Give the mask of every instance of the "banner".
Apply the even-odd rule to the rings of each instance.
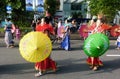
[[[26,0],[26,9],[27,11],[31,11],[44,12],[44,0]]]
[[[44,12],[44,1],[42,0],[36,0],[36,7],[38,12]]]
[[[36,0],[26,0],[26,10],[29,11],[34,11],[33,6],[34,6],[33,2]]]

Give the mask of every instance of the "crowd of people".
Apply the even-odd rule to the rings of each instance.
[[[60,19],[58,23],[57,23],[55,27],[55,25],[53,26],[52,22],[50,17],[42,17],[44,18],[40,18],[36,21],[33,20],[31,24],[32,31],[44,32],[42,33],[47,34],[48,37],[51,38],[51,36],[55,36],[55,40],[59,43],[60,43],[60,48],[67,50],[71,50],[70,43],[70,34],[76,32],[78,27],[76,22],[74,19],[71,24],[66,18],[65,22],[64,22]],[[50,55],[49,57],[44,60],[40,62],[36,62],[35,65],[35,69],[38,70],[38,73],[35,74],[36,77],[40,76],[44,74],[48,71],[51,70],[55,72],[57,70],[57,66],[55,61],[51,59]]]
[[[105,20],[106,20],[104,16],[105,15],[99,14],[97,16],[93,16],[93,17],[90,21],[89,23],[81,23],[79,26],[74,18],[74,20],[71,21],[73,22],[69,22],[69,20],[65,19],[64,23],[61,19],[60,19],[56,25],[57,26],[57,30],[55,34],[55,30],[54,33],[52,29],[51,34],[56,35],[57,41],[57,42],[61,44],[60,45],[59,47],[65,50],[70,51],[71,49],[70,38],[70,34],[77,32],[78,32],[82,25],[85,24],[87,27],[88,28],[84,31],[89,34],[88,35],[86,38],[85,36],[84,40],[88,38],[87,37],[89,37],[89,35],[97,33],[101,33],[105,34],[106,30],[110,29],[111,27],[111,26],[107,24]],[[103,64],[101,60],[100,61],[99,57],[91,57],[89,56],[86,61],[87,61],[87,63],[91,66],[89,67],[93,70],[99,70],[97,69],[101,66],[103,66]],[[120,36],[119,34],[117,41],[117,49],[120,49]],[[39,24],[44,25],[44,23],[42,19],[41,18],[41,23]],[[118,29],[117,32],[120,32],[120,29]],[[48,25],[52,25],[51,23]],[[36,31],[39,29],[35,29]],[[38,26],[35,27],[38,28]],[[49,33],[48,36],[50,36]],[[56,68],[55,65],[54,67]],[[41,74],[40,72],[39,74]]]
[[[52,35],[53,36],[57,37],[55,39],[60,45],[59,47],[65,50],[69,51],[71,50],[70,35],[71,34],[76,33],[74,32],[79,32],[79,30],[83,24],[87,26],[87,29],[84,31],[89,34],[88,35],[86,38],[85,36],[84,40],[88,38],[89,36],[89,35],[97,33],[101,33],[105,34],[105,31],[109,29],[110,27],[105,21],[105,17],[103,15],[99,14],[98,15],[93,17],[90,21],[89,23],[83,23],[79,25],[77,23],[75,19],[70,22],[68,21],[70,20],[65,19],[64,23],[61,19],[60,19],[54,27],[53,26],[51,19],[52,18],[46,17],[40,18],[36,21],[33,20],[31,24],[32,31],[35,31],[42,32],[48,36],[50,39]],[[13,24],[10,20],[10,18],[7,18],[6,20],[6,24],[4,28],[5,32],[5,40],[6,46],[7,48],[12,47],[14,46],[13,35],[14,32],[16,35],[16,39],[19,39],[20,41],[20,34],[21,34],[20,30],[18,26]],[[35,65],[35,69],[38,70],[38,73],[35,74],[36,77],[40,76],[46,73],[47,71],[51,70],[55,72],[56,70],[57,72],[57,65],[55,61],[53,60],[52,59],[50,55],[49,57],[44,60],[40,62],[36,62]],[[87,63],[91,66],[89,67],[93,70],[98,70],[99,67],[104,65],[103,64],[102,61],[98,58],[100,57],[95,57],[89,56],[86,61],[87,61]],[[119,34],[117,41],[117,49],[120,49],[120,36]],[[120,33],[120,28],[118,28],[117,32]]]

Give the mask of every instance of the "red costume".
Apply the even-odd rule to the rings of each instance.
[[[93,63],[91,57],[88,57],[87,61],[86,59],[87,64],[92,65],[97,65],[95,66],[99,65],[97,66],[103,66],[103,64],[101,60],[97,57],[94,57]]]
[[[43,72],[49,70],[53,69],[51,70],[56,71],[57,67],[56,69],[56,65],[55,61],[53,61],[50,57],[50,56],[44,60],[40,62],[37,62],[35,65],[35,69],[40,71]],[[53,27],[48,24],[43,24],[42,26],[40,25],[36,26],[36,31],[43,32],[43,33],[47,33],[48,37],[49,35],[49,32],[53,34],[54,34],[54,30]],[[48,33],[46,32],[47,30],[48,32]]]
[[[110,25],[109,27],[108,25],[104,23],[100,23],[102,24],[100,25],[97,27],[96,28],[96,23],[93,23],[95,24],[91,24],[93,25],[89,27],[89,30],[93,33],[91,34],[98,33],[104,33],[104,31],[110,29]],[[100,66],[104,66],[103,65],[102,61],[98,58],[100,57],[88,57],[86,61],[88,65],[89,64],[91,66],[96,66],[96,67]],[[95,70],[96,70],[96,69],[95,68]]]

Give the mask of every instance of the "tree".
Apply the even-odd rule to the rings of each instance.
[[[26,7],[25,0],[0,0],[0,7],[1,5],[0,9],[0,13],[1,17],[0,18],[6,18],[8,14],[7,13],[6,6],[8,5],[12,7],[12,11],[11,15],[12,17],[12,21],[19,26],[25,27],[23,26],[30,26],[27,24],[30,24],[30,22],[28,22],[28,17],[30,17],[31,13],[32,12],[27,12],[25,8]],[[32,15],[31,17],[33,18]]]
[[[29,16],[31,19],[31,17],[33,18],[33,16],[31,16],[30,15],[33,15],[34,12],[27,12],[25,8],[26,7],[25,0],[0,0],[0,7],[1,5],[0,10],[0,14],[2,18],[3,14],[5,16],[7,16],[6,10],[6,6],[9,5],[12,7],[12,17],[14,22],[20,21],[22,23],[20,24],[24,24],[26,20],[27,20]],[[55,13],[58,8],[59,4],[60,6],[60,1],[58,0],[45,0],[44,6],[45,10],[48,10],[51,15],[54,16]],[[26,23],[30,23],[28,22],[26,22]],[[18,22],[17,24],[19,24]]]
[[[107,19],[110,23],[114,18],[115,16],[118,12],[119,10],[120,12],[120,6],[119,8],[120,4],[120,1],[118,0],[87,0],[85,1],[89,1],[90,12],[92,15],[96,15],[100,13],[104,14],[107,18]]]
[[[7,13],[6,6],[8,6],[8,5],[12,7],[12,14],[13,16],[11,17],[14,17],[14,15],[21,15],[21,12],[23,15],[24,12],[22,11],[25,11],[25,0],[1,0],[0,3],[0,7],[1,5],[0,10],[1,10],[0,13],[1,14],[5,16],[7,16]]]
[[[54,15],[56,11],[60,5],[60,1],[58,0],[45,0],[44,7],[46,11],[47,11],[52,15],[50,16],[54,16]]]
[[[4,0],[0,0],[0,18],[4,17],[6,13],[6,2]]]

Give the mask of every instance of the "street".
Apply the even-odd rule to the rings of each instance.
[[[83,40],[71,40],[71,46],[72,50],[70,51],[66,51],[58,48],[58,44],[55,43],[53,46],[53,50],[51,55],[52,59],[56,61],[57,63],[58,71],[56,72],[51,72],[41,76],[42,77],[34,77],[34,75],[36,72],[34,68],[34,63],[27,62],[27,61],[23,59],[19,52],[19,49],[17,43],[15,48],[6,48],[3,40],[0,40],[0,79],[119,79],[120,75],[119,76],[120,72],[120,50],[116,50],[115,40],[110,40],[110,47],[106,53],[100,57],[104,64],[105,65],[98,70],[96,71],[91,70],[87,64],[86,63],[86,59],[87,57],[85,53],[84,53],[82,48],[83,44]],[[116,55],[118,56],[113,56]]]

